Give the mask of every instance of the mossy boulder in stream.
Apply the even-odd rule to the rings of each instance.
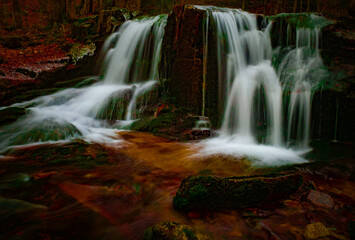
[[[164,222],[151,227],[150,227],[145,230],[143,239],[146,240],[201,240],[214,239],[210,236],[208,236],[194,229],[189,226],[173,222]]]
[[[298,190],[303,182],[303,176],[296,174],[291,175],[273,176],[232,177],[228,178],[220,178],[213,176],[191,176],[183,180],[175,197],[174,198],[174,205],[176,209],[185,211],[196,210],[212,210],[235,209],[253,206],[272,200],[275,200],[289,197],[290,194]]]

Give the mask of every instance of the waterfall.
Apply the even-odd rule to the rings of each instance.
[[[226,105],[224,116],[224,120],[221,129],[221,135],[226,136],[234,136],[241,142],[256,143],[256,138],[253,127],[253,122],[258,120],[254,113],[254,101],[261,87],[265,89],[264,93],[267,101],[267,115],[269,131],[267,142],[275,146],[280,146],[282,143],[281,99],[282,95],[281,86],[277,75],[271,64],[272,52],[271,42],[269,32],[271,25],[267,26],[264,31],[259,30],[255,16],[240,10],[225,9],[199,6],[201,8],[212,13],[206,16],[211,16],[211,23],[213,23],[217,38],[217,58],[219,85],[220,101],[227,103],[222,105]]]
[[[289,96],[289,100],[287,112],[287,145],[291,146],[307,148],[309,143],[310,124],[312,100],[312,92],[317,89],[319,83],[324,76],[324,66],[319,51],[320,28],[296,28],[295,47],[292,46],[292,41],[288,40],[289,47],[291,48],[283,59],[278,67],[278,72],[282,82],[284,91]],[[288,30],[292,27],[288,26]]]
[[[294,29],[290,24],[287,28],[287,45],[281,52],[280,47],[272,49],[270,34],[272,23],[265,24],[264,28],[259,28],[256,16],[239,10],[206,6],[197,6],[197,8],[207,11],[206,16],[212,26],[209,31],[213,30],[216,42],[215,46],[208,45],[209,48],[214,47],[217,54],[216,59],[218,70],[219,105],[224,106],[224,115],[222,125],[218,137],[207,141],[205,151],[210,152],[229,152],[242,156],[247,155],[267,162],[272,159],[267,156],[269,148],[276,152],[283,151],[285,157],[297,162],[303,161],[298,155],[286,147],[293,147],[299,149],[303,152],[309,148],[312,93],[324,76],[323,72],[324,68],[319,51],[320,28],[314,27],[301,27]],[[295,39],[291,37],[293,30],[297,33]],[[277,64],[273,61],[275,57],[281,62]],[[279,156],[274,158],[283,161]]]
[[[9,146],[50,141],[69,140],[73,138],[81,137],[89,141],[115,141],[116,136],[114,127],[119,125],[116,120],[133,120],[137,118],[136,109],[138,98],[153,87],[159,79],[158,70],[162,42],[167,15],[162,15],[155,17],[146,18],[126,22],[119,28],[118,32],[111,35],[104,44],[103,49],[102,80],[93,85],[80,88],[71,88],[46,96],[41,97],[27,102],[15,104],[11,107],[26,108],[28,112],[25,116],[14,123],[5,127],[0,134],[0,151]]]

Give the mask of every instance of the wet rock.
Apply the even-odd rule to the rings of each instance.
[[[332,208],[334,207],[334,203],[332,198],[327,194],[313,190],[312,189],[307,198],[314,204],[318,206],[328,208]]]
[[[118,26],[123,22],[131,19],[130,12],[124,9],[114,8],[107,10],[101,10],[99,15],[96,32],[99,33],[103,34],[107,34],[113,31],[114,30],[114,26]]]
[[[15,71],[23,74],[28,76],[32,78],[36,78],[38,74],[32,70],[30,69],[22,68],[18,68],[16,69],[15,70]]]
[[[322,223],[318,222],[319,223],[315,223],[307,225],[306,228],[304,235],[305,238],[309,240],[313,239],[317,239],[320,238],[330,236],[330,232],[329,231]]]
[[[292,175],[272,176],[230,177],[232,178],[220,178],[212,176],[191,176],[183,180],[175,197],[174,198],[174,205],[176,209],[185,211],[188,210],[208,210],[237,209],[257,205],[272,200],[276,200],[289,197],[291,193],[296,192],[303,182],[303,176],[296,174]]]
[[[18,118],[22,117],[26,113],[25,109],[16,107],[9,107],[1,110],[0,111],[0,126],[5,124],[9,124],[16,121]]]
[[[173,222],[164,222],[151,227],[150,227],[145,230],[143,239],[146,240],[196,240],[213,239],[212,237],[204,234],[194,229],[189,226]]]
[[[166,91],[174,97],[174,101],[180,106],[188,108],[191,114],[199,116],[202,104],[202,89],[203,77],[202,73],[203,67],[203,33],[201,25],[203,21],[204,11],[198,9],[192,6],[179,6],[174,8],[173,12],[169,15],[163,41],[162,52],[162,60],[161,75],[166,78]]]

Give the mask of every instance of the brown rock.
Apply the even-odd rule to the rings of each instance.
[[[334,207],[334,203],[332,198],[327,194],[320,192],[312,190],[311,191],[308,196],[308,200],[309,200],[314,204],[318,206],[328,208],[332,208]]]

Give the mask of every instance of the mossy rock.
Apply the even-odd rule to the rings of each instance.
[[[173,222],[163,222],[163,223],[155,225],[155,226],[147,228],[144,233],[143,239],[146,240],[202,240],[213,239],[212,237],[204,234],[194,229],[189,226]]]
[[[27,149],[21,149],[11,148],[4,153],[4,155],[16,157],[23,157],[27,159],[31,159],[40,165],[45,164],[45,165],[49,164],[53,166],[73,165],[85,169],[94,169],[100,166],[105,164],[109,164],[108,158],[109,158],[107,150],[103,147],[98,144],[91,144],[79,139],[69,143],[54,145],[55,144],[40,146],[30,151]]]
[[[271,200],[276,200],[289,197],[289,195],[298,190],[303,182],[303,176],[296,174],[291,175],[273,176],[232,177],[230,178],[220,178],[213,176],[191,176],[183,180],[175,197],[174,198],[174,205],[176,209],[184,211],[197,210],[218,210],[237,209],[247,207],[255,206]]]
[[[147,132],[157,133],[164,129],[165,129],[177,124],[178,119],[179,119],[177,115],[173,113],[166,113],[154,118],[152,117],[146,117],[141,119],[137,121],[132,124],[131,129],[132,130]]]
[[[74,64],[75,64],[79,61],[86,56],[93,56],[95,52],[96,48],[96,44],[92,43],[85,45],[77,43],[78,44],[74,44],[74,45],[70,50],[68,54],[71,58]]]

